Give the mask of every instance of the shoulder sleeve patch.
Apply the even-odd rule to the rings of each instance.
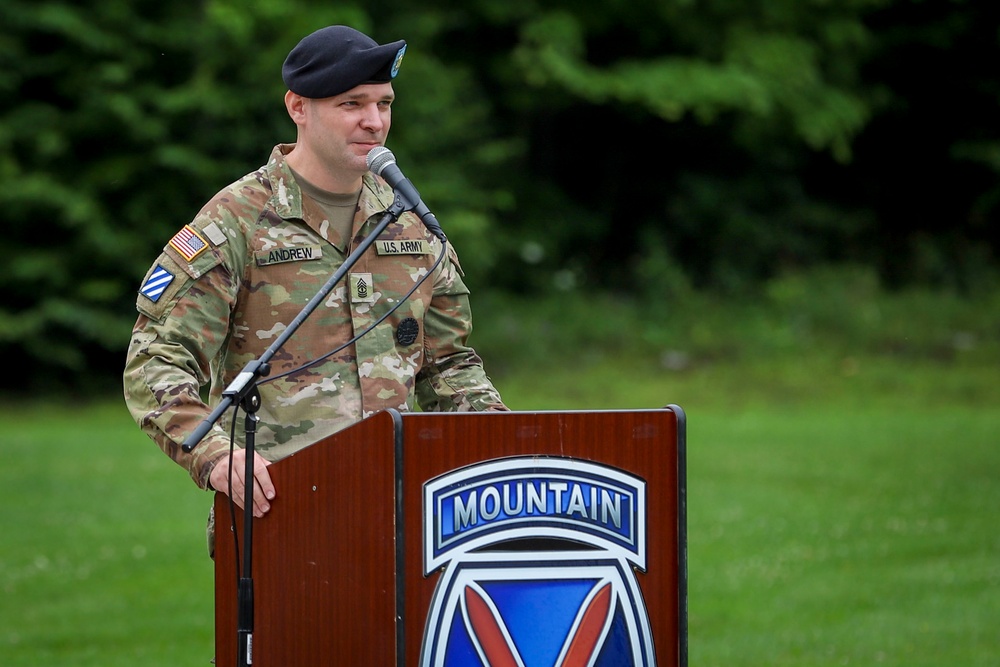
[[[148,274],[139,291],[141,295],[146,297],[151,302],[156,303],[163,295],[166,290],[177,276],[158,263],[154,267]]]
[[[166,251],[155,262],[144,279],[138,293],[136,304],[137,310],[151,319],[160,322],[166,314],[170,312],[180,296],[187,291],[196,279],[187,273]]]

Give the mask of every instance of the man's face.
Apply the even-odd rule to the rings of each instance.
[[[362,174],[367,171],[367,154],[372,148],[384,145],[391,123],[391,105],[395,97],[391,83],[360,85],[335,97],[320,99],[304,99],[306,124],[300,127],[300,140],[305,141],[331,172]]]

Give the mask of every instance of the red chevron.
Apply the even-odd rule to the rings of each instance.
[[[562,662],[560,667],[584,667],[590,663],[602,634],[610,612],[611,604],[611,582],[604,585],[591,599],[574,634],[569,640],[569,647]]]
[[[469,618],[475,636],[483,650],[489,667],[521,667],[521,662],[517,660],[515,650],[509,643],[491,609],[477,591],[466,585],[465,592],[465,600]]]

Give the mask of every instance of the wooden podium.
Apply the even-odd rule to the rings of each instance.
[[[505,472],[492,483],[483,475],[477,505],[475,489],[456,505],[467,513],[463,521],[494,519],[494,526],[472,537],[466,557],[491,557],[498,572],[507,554],[551,548],[554,543],[580,546],[564,526],[567,521],[591,529],[597,540],[632,545],[626,526],[613,535],[601,527],[597,505],[614,501],[612,521],[625,510],[641,509],[634,532],[645,536],[627,567],[605,569],[639,582],[616,598],[619,611],[639,597],[639,612],[631,614],[651,638],[646,659],[611,663],[687,666],[687,615],[685,415],[678,406],[655,410],[570,412],[446,413],[380,412],[269,467],[278,494],[268,515],[252,524],[254,607],[252,665],[264,667],[365,666],[416,666],[424,663],[430,616],[438,617],[446,612],[429,612],[444,594],[434,593],[444,567],[427,570],[430,516],[428,484],[456,471],[503,468],[509,462],[542,470],[571,482],[535,481],[521,473],[519,490],[565,490],[562,506],[547,510],[552,539],[515,539],[478,549],[489,530],[505,528],[497,505],[501,484],[517,475]],[[226,496],[216,494],[216,658],[218,667],[237,665],[237,560],[231,525],[242,533],[242,512],[232,523]],[[628,486],[604,481],[604,470],[640,481],[638,495],[617,491]],[[572,469],[576,464],[597,469],[599,481],[592,483]],[[447,484],[439,489],[442,498],[458,497]],[[520,518],[506,517],[511,525],[529,517],[526,509]],[[459,528],[457,517],[442,530]],[[514,504],[512,491],[503,501]]]

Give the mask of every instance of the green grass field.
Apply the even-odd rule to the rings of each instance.
[[[570,375],[512,388],[524,406],[558,407],[568,395],[577,407],[654,407],[667,403],[679,403],[688,415],[690,664],[699,667],[794,665],[988,666],[1000,664],[1000,533],[996,530],[1000,502],[1000,427],[995,364],[960,370],[937,363],[873,361],[845,375],[836,365],[807,359],[757,368],[711,369],[678,377],[604,362]],[[631,401],[613,388],[624,375],[644,388]],[[592,379],[603,376],[611,395],[598,390]]]
[[[646,343],[619,349],[606,345],[539,363],[502,365],[495,379],[514,409],[649,408],[676,402],[687,412],[689,448],[690,663],[693,667],[787,665],[995,666],[1000,663],[1000,531],[1000,416],[996,345],[999,334],[989,317],[975,349],[958,354],[853,352],[835,344],[767,351],[760,344],[716,358],[699,351],[686,364]],[[0,409],[2,536],[0,552],[0,665],[6,667],[207,665],[213,654],[213,571],[204,546],[204,518],[211,500],[137,430],[117,397],[91,403],[23,404]],[[669,341],[694,350],[697,340]]]

